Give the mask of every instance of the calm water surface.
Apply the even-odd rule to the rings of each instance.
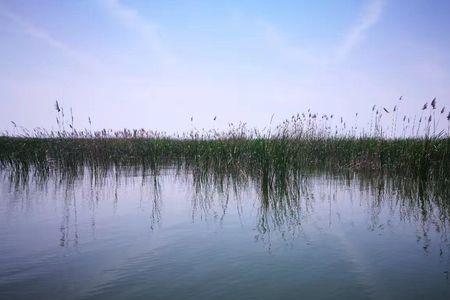
[[[305,176],[286,190],[264,189],[256,182],[234,183],[230,180],[223,185],[197,183],[191,175],[178,175],[170,169],[155,177],[145,177],[131,172],[95,180],[87,174],[70,182],[53,177],[41,182],[32,180],[19,186],[4,173],[0,180],[0,299],[348,299],[450,299],[448,223],[448,198],[417,190],[417,185],[397,183],[385,178],[374,182],[355,177],[345,179],[323,175]]]

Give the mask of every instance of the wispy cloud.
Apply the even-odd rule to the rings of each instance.
[[[350,29],[345,36],[341,43],[337,49],[336,57],[338,61],[345,59],[358,44],[365,38],[367,31],[377,23],[381,16],[385,4],[385,0],[371,0],[365,8],[363,12],[360,16],[356,23]]]
[[[55,49],[61,52],[67,57],[73,59],[79,63],[86,66],[93,67],[100,67],[100,63],[94,58],[75,49],[69,45],[61,41],[54,37],[48,32],[40,27],[33,24],[21,16],[11,11],[4,6],[0,5],[0,18],[4,18],[20,29],[24,33],[31,37],[41,41],[50,47]]]
[[[146,18],[135,9],[124,4],[119,0],[100,0],[100,2],[110,15],[116,19],[122,25],[138,33],[145,41],[152,51],[156,55],[165,62],[172,62],[174,59],[173,54],[169,52],[167,48],[164,44],[160,35],[160,27]]]
[[[353,26],[347,30],[342,39],[337,44],[318,48],[313,45],[308,46],[295,44],[290,37],[285,34],[276,26],[266,20],[263,21],[259,19],[255,22],[259,28],[263,30],[264,35],[267,45],[278,52],[280,56],[293,62],[299,62],[308,65],[312,65],[318,67],[324,67],[339,63],[346,59],[356,47],[359,44],[364,40],[370,28],[374,26],[379,20],[382,14],[385,4],[385,0],[369,0],[356,20]]]

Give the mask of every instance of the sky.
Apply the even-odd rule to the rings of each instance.
[[[75,128],[87,127],[90,116],[93,128],[143,128],[170,132],[181,132],[196,128],[224,128],[230,123],[245,122],[251,127],[264,128],[272,118],[277,123],[294,114],[308,111],[333,114],[352,121],[359,112],[359,122],[368,123],[373,105],[392,109],[401,95],[404,99],[399,108],[401,114],[418,115],[423,104],[436,96],[439,106],[450,104],[450,0],[404,0],[286,1],[169,1],[105,0],[79,1],[21,0],[0,0],[0,129],[12,129],[11,121],[28,128],[56,128],[54,102],[58,101],[66,110],[73,109]]]

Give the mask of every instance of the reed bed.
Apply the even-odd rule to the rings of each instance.
[[[192,131],[174,136],[142,129],[114,131],[110,130],[93,131],[89,129],[77,130],[74,125],[72,113],[68,119],[57,101],[56,106],[58,131],[49,131],[39,128],[30,131],[15,124],[14,133],[4,132],[0,138],[0,167],[24,174],[32,170],[46,177],[54,171],[71,175],[81,172],[86,167],[98,171],[134,165],[138,165],[155,173],[168,166],[194,171],[201,171],[204,175],[210,170],[216,173],[244,173],[274,180],[282,179],[293,170],[325,169],[332,172],[349,171],[359,171],[387,173],[419,177],[426,180],[433,179],[449,181],[450,159],[450,139],[448,130],[438,130],[446,122],[450,125],[450,116],[444,107],[438,107],[436,99],[424,104],[418,119],[414,122],[407,116],[400,117],[398,106],[404,100],[400,97],[399,104],[391,108],[374,106],[366,128],[358,129],[356,124],[349,127],[343,119],[332,115],[321,115],[310,112],[295,115],[272,129],[268,128],[261,131],[250,129],[243,122],[224,131]],[[386,128],[384,120],[388,114],[390,118]]]

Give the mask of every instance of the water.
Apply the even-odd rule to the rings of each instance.
[[[331,176],[326,174],[305,175],[281,188],[252,180],[223,180],[220,184],[214,180],[198,180],[191,174],[180,174],[168,168],[156,177],[130,172],[96,178],[86,174],[69,181],[57,177],[18,183],[4,172],[0,182],[0,299],[310,299],[450,299],[448,221],[448,190],[423,189],[415,183],[399,179]]]

